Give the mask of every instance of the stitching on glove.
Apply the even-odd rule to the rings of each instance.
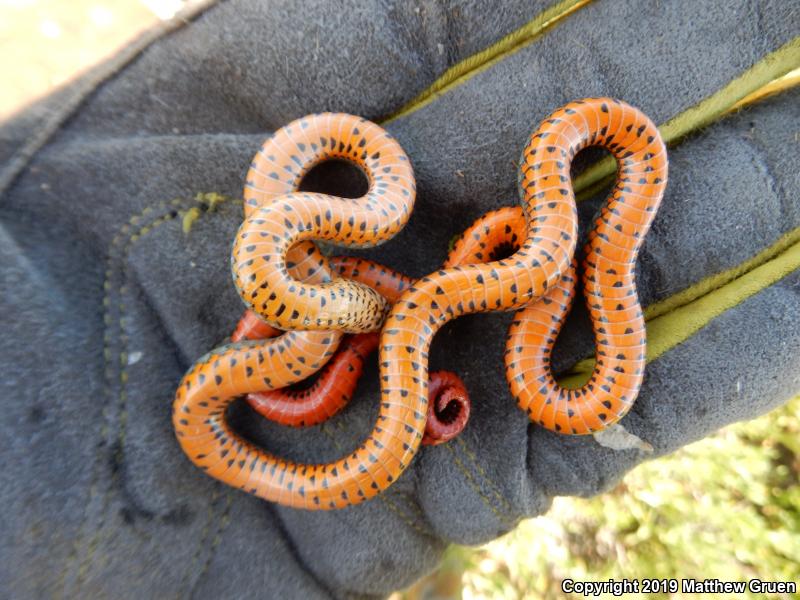
[[[118,430],[116,442],[114,446],[119,455],[123,454],[127,435],[128,405],[127,383],[128,379],[128,337],[125,333],[125,326],[127,319],[123,297],[127,291],[127,285],[121,285],[118,291],[119,297],[119,327],[120,337],[118,341],[121,345],[120,358],[120,386],[118,400]],[[136,232],[131,234],[122,249],[121,262],[121,271],[125,282],[126,260],[133,247],[145,236],[161,226],[178,218],[183,213],[184,217],[193,210],[199,210],[196,205],[184,211],[172,211],[156,219],[151,223],[143,226]],[[193,200],[203,207],[200,216],[215,211],[218,206],[224,202],[242,203],[242,199],[234,199],[212,192],[210,193],[197,193]],[[221,540],[222,534],[230,520],[231,499],[229,494],[225,494],[228,498],[219,520],[215,536],[205,568],[207,568],[213,558],[214,552]],[[103,511],[101,515],[101,524],[95,532],[95,540],[99,539],[105,524],[105,515],[110,504],[111,493],[117,473],[115,472],[112,478],[112,482],[106,489],[103,501]],[[140,218],[134,217],[129,223],[138,224]],[[213,515],[214,511],[212,506],[208,511]],[[198,547],[197,554],[202,550],[202,545]],[[200,580],[196,577],[195,584]],[[96,550],[96,544],[91,550]],[[201,544],[205,543],[201,537]]]
[[[381,501],[407,525],[419,533],[429,538],[435,538],[431,531],[423,528],[413,520],[413,517],[405,514],[398,505],[393,502],[387,494],[376,496],[377,499]],[[328,430],[327,426],[331,424],[331,420],[320,424],[320,429],[332,442],[339,452],[346,453],[347,449],[340,445],[333,433]],[[337,421],[334,426],[341,431],[349,435],[351,433],[345,425]],[[420,511],[416,517],[425,520],[424,514]]]
[[[500,491],[500,487],[480,465],[478,458],[465,441],[459,436],[455,441],[461,448],[466,456],[473,465],[473,471],[477,471],[481,476],[492,494],[500,503],[503,507],[503,511],[501,522],[514,525],[520,520],[513,516],[516,512],[514,508]],[[491,500],[483,494],[481,494],[485,504],[491,508]],[[452,445],[447,446],[454,458],[458,458]]]
[[[104,394],[109,399],[114,397],[113,347],[119,343],[123,349],[118,355],[120,368],[116,418],[110,417],[110,403],[106,403],[102,412],[103,422],[100,433],[103,445],[108,447],[112,424],[118,427],[117,440],[113,447],[116,454],[120,454],[125,443],[127,416],[127,364],[128,356],[124,331],[125,314],[122,296],[126,291],[126,286],[122,283],[116,291],[112,282],[116,271],[124,272],[124,261],[133,246],[145,235],[178,217],[182,213],[177,208],[189,201],[185,199],[174,199],[145,207],[139,214],[132,216],[113,238],[107,252],[105,275],[104,279],[103,316],[104,325],[103,348],[105,382]],[[79,565],[75,585],[79,589],[87,575],[106,523],[106,516],[110,503],[111,492],[114,488],[119,472],[114,472],[102,498],[99,522],[89,543],[86,554]],[[78,529],[75,542],[58,579],[60,589],[64,590],[63,583],[70,566],[78,557],[80,544],[85,535],[84,531],[88,518],[88,509],[84,514]],[[87,508],[97,496],[102,469],[94,462]],[[111,296],[115,293],[119,296],[117,307],[119,313],[118,322],[120,328],[119,339],[114,338]],[[193,201],[203,203],[212,195],[215,205],[224,199],[220,194],[198,194]],[[171,211],[157,217],[149,223],[140,224],[149,214],[162,211],[171,207]],[[226,522],[226,514],[230,507],[229,502],[220,522]]]
[[[143,218],[153,211],[161,210],[180,201],[174,200],[147,207],[139,214],[133,217],[122,227],[112,240],[107,252],[104,284],[104,295],[102,303],[104,327],[103,346],[103,355],[105,366],[104,398],[110,399],[113,394],[113,373],[111,368],[113,340],[111,334],[112,317],[110,312],[112,287],[113,265],[120,260],[118,256],[119,245],[124,241],[124,237],[139,218]],[[72,563],[78,558],[79,548],[85,536],[85,527],[88,520],[89,509],[98,493],[101,469],[97,460],[93,465],[86,510],[79,525],[73,546],[57,579],[57,589],[65,590],[65,579]],[[92,558],[96,544],[96,536],[92,537],[87,551],[87,555],[79,566],[75,582],[76,587],[81,584],[86,570],[86,565]],[[104,446],[108,445],[110,428],[109,403],[105,403],[101,414],[103,421],[100,431],[100,437]],[[101,515],[105,513],[105,505]]]
[[[225,494],[226,498],[225,505],[220,516],[215,534],[210,547],[208,556],[201,570],[195,578],[195,580],[187,596],[189,598],[193,598],[196,590],[200,582],[208,571],[218,548],[222,540],[223,534],[230,522],[231,518],[230,514],[233,500],[233,494],[227,489]],[[198,549],[202,551],[203,540]],[[187,573],[191,574],[191,567]]]
[[[233,494],[229,493],[229,490],[225,489],[225,503],[220,519],[215,519],[217,511],[217,504],[221,497],[224,486],[216,486],[212,493],[212,497],[208,507],[208,516],[206,524],[203,529],[200,540],[189,566],[184,575],[179,590],[189,590],[185,597],[193,598],[197,586],[209,569],[218,547],[222,539],[222,534],[230,521],[230,510],[232,506]],[[190,582],[192,575],[195,571],[201,555],[206,548],[208,548],[208,554],[201,569],[194,577],[194,581]],[[217,525],[210,545],[206,543],[213,523]]]
[[[495,516],[502,525],[512,528],[516,525],[516,520],[506,515],[496,507],[493,501],[484,493],[476,479],[464,465],[461,461],[459,456],[451,446],[451,444],[444,445],[452,455],[453,461],[464,476],[467,484],[474,491],[484,504]],[[486,476],[485,478],[491,489],[495,487],[493,483]]]
[[[503,37],[499,41],[451,66],[429,86],[413,99],[382,122],[386,123],[414,112],[433,102],[442,95],[459,86],[478,74],[517,52],[533,42],[568,16],[592,2],[592,0],[563,0],[541,12],[523,26]]]
[[[467,457],[472,463],[475,469],[487,482],[492,493],[498,500],[508,514],[507,517],[511,522],[517,520],[509,516],[515,513],[513,506],[507,501],[505,495],[501,493],[499,486],[492,480],[484,469],[480,465],[479,459],[476,455],[469,447],[462,437],[457,437],[456,441]]]

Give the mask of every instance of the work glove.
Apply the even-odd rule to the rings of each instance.
[[[755,102],[749,94],[800,65],[800,12],[796,3],[777,0],[502,2],[268,2],[234,0],[201,6],[142,38],[103,65],[7,122],[1,131],[0,226],[2,398],[0,496],[0,578],[11,597],[231,597],[380,598],[434,569],[448,543],[481,544],[546,511],[553,496],[601,494],[637,464],[699,439],[726,424],[760,415],[800,392],[800,142],[800,93],[790,90]],[[440,268],[453,238],[487,210],[517,204],[518,157],[540,120],[570,100],[599,95],[616,97],[638,107],[659,126],[670,151],[667,192],[637,261],[637,285],[647,318],[648,362],[640,396],[616,428],[598,436],[563,436],[534,425],[513,401],[504,376],[503,351],[510,313],[472,315],[448,324],[434,339],[429,367],[454,371],[464,380],[473,401],[470,422],[457,440],[420,450],[412,465],[385,493],[361,505],[326,513],[283,508],[223,485],[192,465],[175,439],[170,412],[177,384],[193,362],[229,337],[244,307],[232,284],[229,264],[232,239],[243,218],[242,191],[248,166],[267,134],[294,119],[318,111],[345,111],[380,123],[400,142],[416,170],[417,202],[407,228],[381,247],[356,252],[417,278]],[[337,459],[354,449],[375,425],[380,387],[373,357],[350,405],[332,420],[306,430],[279,427],[237,402],[228,416],[237,431],[276,455],[313,463]],[[583,241],[615,175],[601,151],[577,156],[574,180]],[[552,366],[567,382],[580,379],[595,348],[586,310],[579,298],[557,346]],[[344,195],[360,182],[350,169],[330,165],[309,174],[307,188]]]

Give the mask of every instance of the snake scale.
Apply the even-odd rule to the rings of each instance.
[[[379,347],[379,333],[371,332],[346,337],[314,382],[302,389],[288,388],[250,393],[246,398],[249,405],[257,412],[266,418],[283,425],[295,427],[305,427],[319,424],[332,417],[348,404],[362,375],[365,359]],[[438,371],[430,374],[429,395],[429,407],[423,445],[437,445],[455,437],[466,425],[470,412],[470,400],[465,385],[456,374],[448,371]],[[352,280],[358,281],[378,290],[388,301],[393,302],[413,283],[412,279],[390,268],[368,260],[346,257],[332,257],[330,263],[335,272]],[[232,337],[234,342],[244,339],[261,339],[278,336],[280,331],[268,325],[254,312],[247,310],[240,320]]]
[[[271,325],[286,332],[272,339],[244,341],[219,348],[197,361],[179,385],[173,407],[173,422],[179,443],[190,459],[207,474],[269,501],[306,509],[333,509],[365,501],[391,485],[410,464],[424,436],[429,398],[428,349],[438,328],[464,314],[519,309],[509,330],[505,360],[507,378],[515,400],[534,422],[563,433],[585,434],[597,431],[619,420],[632,405],[641,383],[645,356],[645,328],[635,286],[634,268],[637,254],[662,198],[667,178],[667,153],[655,125],[637,109],[612,98],[592,98],[569,103],[546,118],[523,150],[519,174],[521,207],[487,215],[453,249],[478,259],[476,264],[451,264],[412,283],[393,304],[370,286],[339,276],[312,242],[323,239],[343,246],[366,247],[386,242],[405,225],[414,206],[415,186],[410,162],[394,138],[376,125],[353,116],[329,113],[302,118],[281,129],[265,143],[251,166],[245,190],[245,219],[235,238],[232,256],[233,279],[244,302]],[[374,430],[354,451],[328,464],[301,464],[272,455],[239,437],[225,421],[226,408],[235,398],[255,391],[280,389],[310,376],[332,355],[344,332],[361,333],[380,330],[380,408]],[[578,224],[569,168],[576,153],[590,145],[606,148],[618,162],[617,181],[590,232],[581,274],[596,341],[596,367],[588,383],[576,390],[560,389],[550,369],[550,354],[574,295]],[[369,181],[368,193],[357,200],[293,191],[306,172],[323,159],[348,160],[363,169]],[[509,257],[493,260],[480,250],[498,246],[487,241],[499,229],[515,250]]]

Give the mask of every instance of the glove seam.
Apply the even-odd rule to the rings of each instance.
[[[147,206],[121,226],[109,245],[106,255],[106,268],[104,273],[102,309],[104,323],[103,344],[103,355],[105,379],[104,390],[108,401],[102,409],[103,423],[100,433],[102,447],[109,447],[111,430],[117,428],[117,437],[112,449],[117,463],[123,461],[127,418],[127,346],[124,333],[125,310],[122,298],[126,285],[124,262],[132,249],[143,236],[194,208],[193,203],[202,203],[207,195],[199,194],[193,199],[173,199]],[[111,493],[117,486],[116,481],[119,477],[119,471],[114,470],[102,496],[99,522],[88,544],[88,548],[78,567],[74,585],[79,590],[87,576],[106,524],[106,516],[110,507]],[[86,510],[79,526],[72,549],[68,556],[57,580],[59,589],[64,590],[64,583],[71,564],[78,560],[82,541],[86,536],[85,527],[88,521],[88,508],[97,496],[103,462],[97,457],[93,464]],[[113,297],[118,297],[117,306],[119,331],[111,328],[113,320],[111,311]],[[115,273],[123,275],[117,290],[112,282]],[[118,362],[119,374],[115,383],[113,362]],[[117,361],[113,361],[113,350],[115,346],[120,348]],[[152,221],[142,223],[143,218],[153,216]],[[225,513],[229,510],[227,506],[221,518],[225,523]],[[171,211],[161,214],[159,212],[171,207]],[[111,405],[117,405],[112,417]],[[114,395],[114,387],[120,390]]]
[[[487,508],[494,514],[500,524],[509,528],[509,530],[515,526],[516,521],[502,512],[494,503],[490,497],[482,490],[480,484],[474,475],[475,471],[471,473],[461,461],[457,452],[452,448],[450,444],[445,445],[452,456],[454,463],[464,477],[467,484],[476,494]],[[499,494],[493,481],[486,476],[483,478],[486,482],[487,486],[495,496],[506,502]]]
[[[408,526],[422,535],[434,539],[438,538],[429,530],[424,529],[414,521],[412,517],[404,513],[385,493],[376,497],[380,501],[393,512]],[[331,422],[321,424],[320,429],[332,442],[338,451],[345,452],[345,448],[340,445],[332,432],[330,432],[326,426]],[[336,422],[334,426],[345,434],[350,435],[352,432],[342,423]],[[418,517],[426,521],[423,511],[419,510]]]
[[[218,524],[208,551],[208,555],[201,569],[189,587],[189,581],[195,566],[203,550],[206,546],[207,537],[203,534],[197,549],[184,578],[185,585],[181,585],[180,589],[189,588],[187,598],[193,598],[202,579],[209,570],[224,533],[230,522],[230,515],[233,503],[233,494],[229,492],[225,492],[225,506],[219,518],[214,521]],[[213,499],[209,506],[209,522],[207,528],[214,519],[216,511],[215,507],[216,501]],[[220,497],[222,485],[215,487],[214,497],[218,499]]]
[[[146,208],[138,215],[131,217],[127,223],[121,226],[109,245],[106,255],[103,288],[104,292],[101,309],[104,323],[103,341],[104,393],[106,401],[101,412],[103,423],[100,430],[101,447],[105,448],[109,447],[111,427],[117,425],[117,419],[111,417],[110,408],[114,385],[112,381],[111,366],[113,341],[111,331],[111,315],[110,311],[114,290],[111,284],[111,275],[119,262],[120,266],[123,258],[117,255],[119,244],[126,243],[124,235],[136,221],[154,210],[162,210],[169,205],[169,200]],[[65,579],[72,563],[78,559],[80,552],[79,548],[86,534],[84,530],[89,519],[89,508],[97,496],[102,469],[98,455],[93,462],[86,508],[78,528],[72,548],[57,579],[58,589],[65,591]],[[101,504],[100,522],[88,544],[86,554],[77,567],[74,584],[79,590],[94,556],[99,532],[104,526],[104,517],[107,507]],[[113,482],[109,480],[109,487],[103,495],[103,502],[106,502]]]
[[[538,13],[528,22],[482,50],[467,57],[450,67],[431,84],[415,97],[381,122],[385,124],[415,112],[499,62],[528,46],[566,18],[592,2],[594,0],[562,0]]]

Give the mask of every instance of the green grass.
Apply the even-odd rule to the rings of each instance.
[[[480,548],[450,547],[439,571],[404,593],[403,598],[561,598],[560,584],[563,579],[602,581],[607,579],[680,578],[733,580],[800,581],[800,397],[764,417],[725,428],[713,436],[686,447],[672,455],[645,463],[629,473],[613,491],[592,499],[558,498],[545,516],[523,522],[515,531]],[[669,596],[647,595],[652,598]]]

